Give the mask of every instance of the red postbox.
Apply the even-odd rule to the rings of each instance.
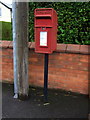
[[[51,53],[56,50],[57,40],[57,14],[55,10],[51,8],[37,8],[36,10],[35,8],[34,15],[35,15],[34,19],[35,25],[34,23],[35,35],[35,52],[40,53]]]

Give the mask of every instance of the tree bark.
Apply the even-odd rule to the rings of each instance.
[[[12,12],[13,18],[13,47],[14,63],[14,93],[18,95],[19,95],[20,100],[21,99],[26,99],[28,96],[29,87],[28,80],[28,2],[13,2]]]

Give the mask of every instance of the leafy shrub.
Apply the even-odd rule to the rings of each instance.
[[[89,27],[90,23],[89,22],[89,18],[90,14],[89,10],[90,8],[90,4],[87,2],[64,2],[66,3],[60,2],[41,2],[43,3],[39,2],[30,2],[29,5],[29,40],[32,41],[34,40],[34,12],[35,8],[54,8],[56,11],[58,15],[58,34],[57,32],[58,36],[57,41],[58,43],[73,44],[90,44],[90,42],[89,37],[90,39]]]
[[[2,24],[2,40],[12,40],[12,27],[10,22],[8,22],[0,21],[0,24]]]

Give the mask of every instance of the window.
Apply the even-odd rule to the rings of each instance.
[[[0,9],[0,17],[1,15],[1,7]]]

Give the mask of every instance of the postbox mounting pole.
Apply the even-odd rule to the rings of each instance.
[[[44,57],[45,57],[44,60],[44,97],[45,101],[47,101],[48,93],[48,54],[46,53]]]

